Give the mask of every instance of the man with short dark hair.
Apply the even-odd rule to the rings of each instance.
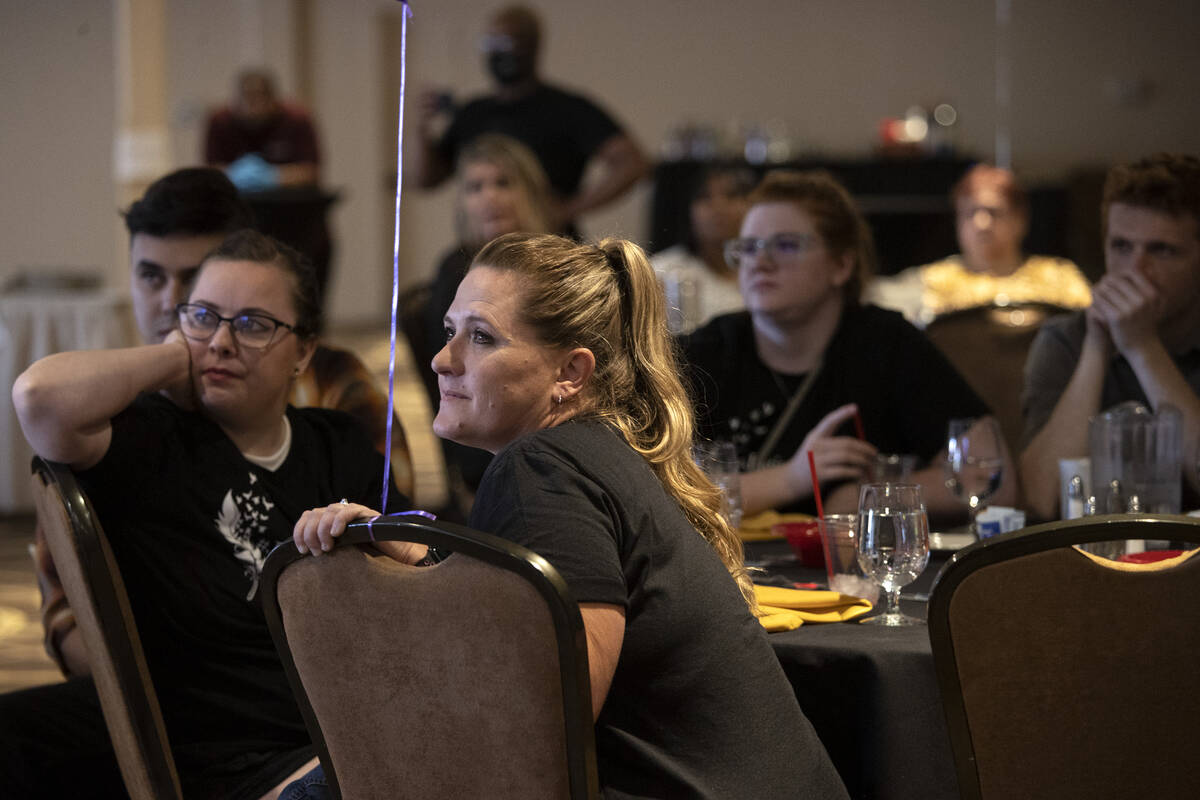
[[[1182,411],[1184,440],[1184,506],[1196,504],[1197,475],[1194,454],[1200,438],[1200,159],[1189,155],[1160,154],[1111,169],[1106,182],[1102,208],[1107,272],[1093,289],[1093,302],[1087,310],[1049,320],[1038,334],[1027,360],[1023,403],[1026,445],[1020,459],[1026,503],[1039,518],[1055,517],[1059,494],[1057,460],[1088,455],[1088,418],[1120,402],[1136,400],[1155,410],[1168,403]]]
[[[232,232],[253,226],[253,215],[227,177],[217,169],[198,167],[178,170],[157,180],[149,186],[143,197],[133,203],[123,216],[130,236],[131,290],[137,326],[144,343],[159,343],[175,326],[175,306],[184,300],[203,257]]]
[[[448,95],[443,92],[426,93],[419,107],[418,185],[428,188],[439,185],[453,173],[459,152],[476,137],[484,133],[506,134],[528,146],[540,160],[556,196],[555,227],[572,232],[579,217],[620,197],[646,172],[647,162],[636,142],[603,110],[586,98],[543,82],[537,71],[541,39],[541,23],[534,11],[522,6],[510,6],[494,14],[483,42],[486,66],[495,86],[493,93],[473,99],[453,112],[449,126],[440,137],[434,135],[434,123],[438,114],[449,111]],[[584,175],[594,164],[603,167],[595,181],[581,186]]]

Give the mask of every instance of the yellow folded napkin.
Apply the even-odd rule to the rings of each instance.
[[[759,607],[758,618],[763,627],[770,632],[791,630],[807,622],[821,623],[846,621],[867,614],[873,607],[869,601],[853,596],[825,590],[800,590],[781,587],[755,585],[755,592]]]
[[[801,522],[810,521],[814,519],[811,515],[796,513],[782,514],[773,510],[767,510],[751,516],[743,518],[738,530],[740,537],[743,541],[760,541],[784,538],[770,532],[773,525],[786,522]]]

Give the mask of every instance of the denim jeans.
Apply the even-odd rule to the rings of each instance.
[[[312,770],[283,789],[278,800],[330,800],[331,796],[322,766],[319,765]]]

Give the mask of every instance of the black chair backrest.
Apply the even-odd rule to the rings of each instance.
[[[135,800],[177,800],[182,794],[161,712],[119,568],[91,504],[67,466],[35,457],[33,461],[33,488],[39,520],[67,598],[88,651],[88,659],[126,789]]]
[[[955,554],[939,574],[929,605],[929,633],[963,799],[1023,797],[1084,798],[1109,797],[1200,797],[1200,773],[1190,767],[1195,753],[1192,732],[1200,715],[1200,695],[1191,684],[1200,654],[1200,558],[1194,548],[1158,563],[1132,564],[1103,560],[1072,545],[1127,539],[1155,539],[1200,546],[1200,520],[1166,515],[1109,515],[1041,525],[983,540]]]
[[[453,524],[412,517],[389,517],[350,525],[330,554],[302,557],[290,542],[278,546],[267,559],[262,576],[263,600],[269,626],[335,796],[357,798],[558,796],[587,799],[598,795],[585,632],[579,610],[559,573],[541,557],[508,541]],[[396,562],[370,547],[372,541],[416,541],[453,554],[433,567],[414,567]]]

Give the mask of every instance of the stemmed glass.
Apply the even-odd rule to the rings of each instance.
[[[970,516],[970,532],[978,538],[977,514],[1001,485],[1005,447],[999,426],[991,416],[975,419],[953,419],[949,424],[946,470],[946,485],[957,498],[966,502]]]
[[[900,589],[917,578],[926,567],[929,556],[929,528],[920,486],[915,484],[871,483],[862,485],[857,519],[858,535],[858,562],[864,574],[882,587],[886,593],[887,603],[884,614],[863,619],[861,623],[894,626],[923,624],[922,620],[904,615],[899,608]]]

